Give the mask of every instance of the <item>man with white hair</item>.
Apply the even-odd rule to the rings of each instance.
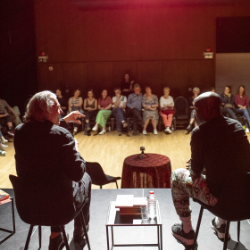
[[[89,201],[84,208],[83,213],[87,226],[89,222],[89,212],[91,185],[91,180],[89,176],[86,172],[86,164],[84,160],[78,152],[78,145],[68,130],[59,126],[67,127],[68,122],[81,123],[76,119],[83,116],[77,111],[73,112],[65,117],[61,121],[59,118],[62,112],[60,105],[57,100],[56,95],[49,91],[43,91],[34,95],[28,103],[23,123],[16,127],[14,144],[15,150],[16,167],[17,175],[24,180],[40,185],[43,192],[53,192],[60,193],[60,190],[67,190],[72,193],[72,199],[67,202],[73,202],[74,206],[78,207],[89,197]],[[51,232],[49,250],[55,250],[62,249],[64,245],[63,238],[59,227],[51,227]],[[73,236],[75,241],[80,243],[85,240],[84,231],[82,227],[80,215],[75,218],[74,225],[74,231]],[[54,188],[48,189],[47,183]],[[79,198],[79,191],[81,197]]]
[[[191,158],[189,162],[189,169],[178,169],[173,172],[171,179],[171,186],[173,202],[177,213],[182,223],[173,225],[172,230],[173,236],[186,247],[193,245],[195,234],[191,222],[191,209],[189,203],[189,197],[193,197],[210,206],[215,206],[220,197],[224,184],[231,175],[237,172],[250,172],[250,149],[249,142],[244,130],[239,122],[229,118],[223,117],[220,113],[221,100],[218,94],[211,92],[206,92],[195,98],[194,102],[196,117],[199,126],[192,131],[190,146],[191,144]],[[217,236],[220,240],[224,240],[225,236],[226,221],[217,217],[211,221],[211,226]],[[206,171],[206,176],[202,174],[205,167]]]

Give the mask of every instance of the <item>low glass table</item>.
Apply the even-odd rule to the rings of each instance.
[[[157,200],[156,204],[156,219],[142,220],[140,215],[120,215],[120,213],[119,208],[115,208],[115,201],[111,201],[109,206],[106,224],[107,249],[109,250],[114,248],[115,247],[138,247],[142,246],[149,247],[158,247],[159,250],[163,250],[162,233],[162,223],[159,205],[159,203]],[[119,244],[115,243],[114,231],[114,227],[127,227],[129,226],[142,227],[147,226],[151,227],[155,227],[157,231],[157,243],[153,244]],[[109,235],[109,231],[111,231],[111,233],[109,237]],[[111,245],[110,242],[110,238],[111,236]],[[137,229],[140,230],[140,228]]]

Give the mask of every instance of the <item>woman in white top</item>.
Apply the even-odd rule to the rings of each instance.
[[[174,109],[174,101],[172,97],[170,95],[169,97],[170,89],[169,87],[164,87],[163,91],[164,93],[164,94],[160,99],[160,113],[159,113],[163,120],[165,127],[165,131],[167,134],[171,134],[172,132],[170,128],[172,123],[173,116],[175,112]]]

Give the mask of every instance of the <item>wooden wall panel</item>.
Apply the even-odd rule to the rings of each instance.
[[[53,78],[49,72],[44,70],[43,74],[39,74],[40,90],[48,85],[45,81],[62,81],[63,86],[72,81],[72,87],[80,84],[85,92],[86,88],[84,81],[96,91],[106,87],[111,91],[119,84],[125,71],[129,70],[137,81],[142,84],[154,83],[155,92],[161,93],[163,86],[167,85],[171,87],[174,95],[189,95],[188,87],[198,86],[205,90],[215,85],[215,60],[203,60],[203,53],[208,46],[215,52],[216,32],[216,16],[239,16],[250,15],[250,2],[245,0],[236,1],[233,6],[206,6],[150,8],[85,11],[78,10],[69,0],[34,0],[35,10],[37,52],[44,51],[49,55],[49,64],[58,64],[63,70],[62,76]],[[38,68],[44,68],[42,64],[38,64]]]

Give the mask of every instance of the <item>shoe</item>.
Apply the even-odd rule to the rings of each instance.
[[[97,131],[98,129],[98,125],[95,125],[92,129],[92,131]]]
[[[168,126],[165,130],[165,131],[167,134],[171,134],[172,132],[170,128]]]
[[[7,143],[8,141],[8,139],[7,141],[4,137],[2,140],[2,143]]]
[[[5,145],[0,143],[0,148],[2,148],[3,149],[8,147],[8,145]]]
[[[14,136],[14,130],[9,130],[7,133],[12,136]]]
[[[118,131],[118,136],[121,136],[122,134],[122,132]]]
[[[187,133],[185,134],[189,134],[192,130],[193,124],[189,124],[187,128],[186,127]]]
[[[223,224],[218,227],[217,225],[216,227],[215,218],[211,221],[210,225],[211,227],[215,232],[215,235],[219,238],[217,239],[221,240],[223,243],[225,238],[226,224]],[[228,242],[231,239],[230,234],[227,240]]]
[[[127,127],[128,125],[129,124],[125,122],[121,123],[123,124],[123,128]]]
[[[102,135],[106,133],[106,130],[105,129],[101,129],[103,130],[98,134],[101,135]]]
[[[142,133],[144,134],[142,135],[147,135],[147,131],[145,130],[144,129]]]
[[[172,232],[173,236],[177,239],[178,242],[186,247],[188,247],[193,246],[194,242],[195,234],[194,230],[190,230],[190,232],[189,233],[185,233],[183,229],[183,225],[181,224],[174,224],[172,227]]]
[[[2,150],[0,150],[0,156],[5,156],[6,154],[6,152]]]
[[[249,133],[249,128],[246,128],[245,131],[245,133]]]
[[[134,136],[138,135],[139,133],[136,131],[135,131],[131,134]]]
[[[65,245],[64,240],[62,236],[62,234],[60,234],[60,235],[53,239],[50,238],[49,248],[47,249],[52,250],[61,250]]]
[[[157,130],[154,130],[153,132],[156,136],[158,134]]]

